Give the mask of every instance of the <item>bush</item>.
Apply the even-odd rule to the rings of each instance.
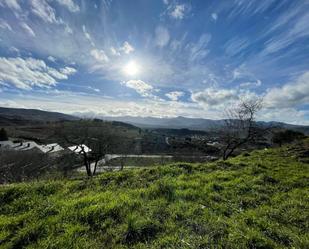
[[[8,140],[8,136],[6,130],[3,128],[1,128],[0,131],[0,141],[7,141]]]
[[[273,143],[277,144],[280,146],[282,146],[282,144],[289,143],[290,143],[296,140],[302,139],[306,136],[303,133],[291,130],[285,130],[283,131],[275,132],[273,135]]]

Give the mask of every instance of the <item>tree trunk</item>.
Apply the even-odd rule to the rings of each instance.
[[[231,148],[229,152],[226,151],[223,158],[224,161],[228,159],[232,154],[234,151],[236,147],[235,148]]]
[[[95,164],[93,174],[94,176],[96,173],[98,161],[97,159],[95,162]]]
[[[88,177],[92,177],[91,166],[89,162],[89,160],[88,160],[86,155],[84,155],[84,164],[86,168],[87,175]]]
[[[120,170],[122,171],[124,167],[124,159],[122,157],[121,160],[120,165],[121,163],[120,167],[121,165]]]
[[[223,153],[222,157],[224,161],[227,160],[228,156],[228,151],[230,147],[230,145],[229,143],[223,151]]]

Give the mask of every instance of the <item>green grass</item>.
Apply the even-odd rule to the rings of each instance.
[[[188,164],[178,163],[166,166],[122,171],[124,172],[105,173],[91,180],[44,181],[9,185],[0,187],[0,248],[172,248],[309,248],[309,165],[298,160],[293,150],[285,148],[253,152],[248,155],[239,156],[225,162],[221,161],[207,164]]]

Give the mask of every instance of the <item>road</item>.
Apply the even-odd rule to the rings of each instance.
[[[170,159],[174,157],[170,155],[137,155],[131,154],[127,155],[123,154],[106,154],[104,159],[103,159],[98,162],[97,171],[98,172],[102,172],[108,170],[118,170],[122,167],[120,166],[111,166],[105,165],[107,162],[113,159],[124,157],[125,158],[155,158]],[[86,171],[84,166],[82,166],[76,170],[78,170],[80,172],[84,172]],[[91,165],[91,171],[95,170],[94,169],[95,164],[93,162]],[[123,168],[138,168],[135,166],[127,166]]]
[[[166,159],[170,159],[174,158],[174,156],[168,155],[137,155],[131,154],[127,155],[123,154],[107,154],[104,159],[100,160],[98,164],[96,172],[114,171],[120,170],[121,166],[113,166],[105,165],[107,162],[113,159],[118,158],[124,157],[125,158],[153,158]],[[211,161],[216,160],[219,158],[212,156],[208,155],[206,156],[200,156],[200,157],[205,159],[205,161]],[[128,169],[131,168],[143,168],[140,166],[125,166],[124,168]],[[86,171],[84,166],[82,166],[77,169],[80,172],[84,172]],[[91,169],[93,172],[95,164],[93,162],[91,165]],[[188,158],[192,158],[189,155]]]

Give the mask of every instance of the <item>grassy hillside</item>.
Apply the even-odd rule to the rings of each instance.
[[[218,162],[206,164],[177,164],[166,166],[104,174],[92,180],[70,180],[17,184],[0,187],[0,248],[166,248],[309,248],[309,177],[308,144],[295,147],[258,151],[242,155],[225,162]]]

